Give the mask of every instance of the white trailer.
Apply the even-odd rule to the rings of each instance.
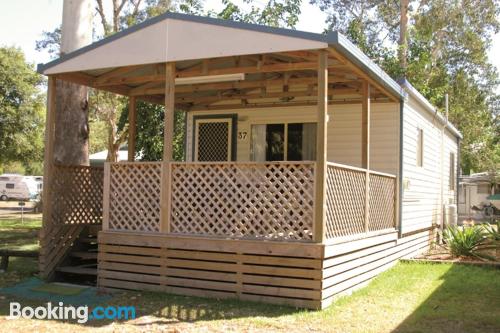
[[[28,200],[35,199],[40,192],[38,184],[34,177],[18,175],[19,174],[4,174],[0,176],[0,200],[4,201],[12,199],[17,200]]]

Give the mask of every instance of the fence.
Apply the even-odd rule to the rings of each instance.
[[[50,187],[50,193],[51,202],[45,203],[52,205],[51,214],[51,224],[99,224],[102,222],[103,192],[103,167],[77,166],[54,166],[54,176],[50,184],[45,185]]]
[[[315,162],[129,162],[106,164],[104,228],[108,230],[214,237],[224,238],[299,241],[312,242],[314,233],[314,196]],[[327,239],[351,236],[395,227],[395,206],[396,176],[333,163],[328,163],[326,179],[327,183],[325,235]]]
[[[325,231],[327,239],[349,236],[368,232],[394,228],[396,223],[395,214],[396,196],[396,177],[392,175],[329,162],[327,166],[326,213],[326,226]]]
[[[109,230],[148,232],[168,232],[174,234],[236,238],[311,241],[313,236],[314,186],[314,162],[241,163],[237,162],[184,163],[120,163],[109,164],[109,183],[104,187],[108,190],[105,217]],[[168,207],[162,213],[162,202],[169,202]],[[162,201],[161,188],[165,188],[165,196]]]

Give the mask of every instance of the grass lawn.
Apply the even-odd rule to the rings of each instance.
[[[41,217],[33,218],[26,217],[22,223],[21,218],[14,217],[0,218],[0,249],[23,250],[38,250],[38,233],[41,227]],[[37,272],[37,261],[33,258],[21,258],[11,257],[9,260],[9,270],[5,273],[0,273],[0,288],[6,285],[15,283],[27,277],[31,276]],[[0,332],[2,331],[0,327]]]
[[[166,332],[255,332],[301,332],[305,331],[334,332],[500,332],[500,270],[496,269],[447,264],[400,263],[374,280],[366,287],[349,296],[339,298],[334,305],[323,311],[309,311],[280,306],[225,300],[218,300],[176,296],[158,293],[130,292],[115,294],[109,305],[136,305],[138,318],[124,322],[92,321],[84,325],[68,322],[32,320],[7,320],[10,301],[17,301],[24,305],[37,305],[41,302],[17,299],[0,293],[0,332],[38,331],[43,332],[142,332],[147,331]],[[0,244],[4,245],[4,241],[25,248],[34,248],[37,242],[32,233],[39,227],[39,221],[21,227],[16,221],[6,222],[0,220]],[[35,273],[37,264],[33,261],[13,258],[9,273],[0,274],[0,288],[14,283]],[[26,233],[24,240],[18,232],[22,229]]]

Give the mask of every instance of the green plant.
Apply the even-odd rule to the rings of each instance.
[[[486,233],[483,227],[479,226],[464,227],[450,226],[444,230],[443,237],[447,247],[452,255],[456,257],[473,257],[481,259],[495,260],[494,258],[482,252],[492,247],[485,243],[486,237]]]
[[[486,232],[486,236],[493,241],[500,241],[500,220],[497,220],[495,224],[489,224],[489,223],[484,225],[484,228]]]
[[[487,224],[484,226],[486,233],[486,235],[489,240],[490,247],[494,248],[495,250],[496,260],[500,262],[500,220],[496,220],[496,225],[492,224]]]

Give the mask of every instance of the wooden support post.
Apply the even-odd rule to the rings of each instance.
[[[164,127],[164,142],[163,157],[163,161],[171,161],[173,154],[174,114],[175,102],[175,63],[166,63],[166,67],[165,104]]]
[[[161,232],[169,233],[170,227],[170,196],[169,194],[171,186],[170,181],[171,162],[173,158],[173,146],[174,124],[175,94],[175,78],[176,74],[175,63],[171,62],[166,63],[165,82],[165,104],[164,127],[164,144],[163,157],[161,195]]]
[[[129,100],[129,114],[128,118],[129,122],[128,147],[128,161],[132,162],[135,160],[136,146],[136,97],[130,95]]]
[[[45,204],[43,206],[43,226],[40,232],[40,237],[43,244],[43,239],[49,232],[48,228],[51,223],[51,190],[52,174],[54,163],[54,146],[55,124],[56,100],[56,79],[51,76],[48,79],[47,106],[46,114],[45,135],[44,171],[43,178],[44,182],[43,193],[43,200]]]
[[[53,177],[54,159],[54,148],[56,105],[56,78],[49,76],[48,81],[47,104],[46,114],[45,137],[44,170],[43,176],[44,181],[43,192],[43,200],[45,203],[43,207],[42,228],[39,234],[39,239],[41,247],[40,251],[39,266],[42,278],[48,277],[50,273],[47,269],[46,256],[50,253],[47,246],[51,241],[49,237],[51,233],[52,218],[51,185]]]
[[[370,93],[370,85],[366,80],[363,84],[362,109],[362,141],[361,139],[362,147],[362,167],[368,171],[366,171],[365,184],[365,231],[368,232],[369,230],[369,197],[370,175],[370,121],[371,116]]]
[[[104,167],[103,193],[103,211],[102,230],[107,231],[105,230],[109,230],[109,222],[110,200],[110,184],[111,178],[110,170],[111,166],[110,162],[105,162]]]
[[[324,243],[325,239],[326,209],[326,188],[327,156],[327,133],[328,111],[328,53],[323,50],[318,53],[318,91],[317,114],[317,131],[316,148],[317,160],[315,174],[315,203],[314,226],[314,242]]]

